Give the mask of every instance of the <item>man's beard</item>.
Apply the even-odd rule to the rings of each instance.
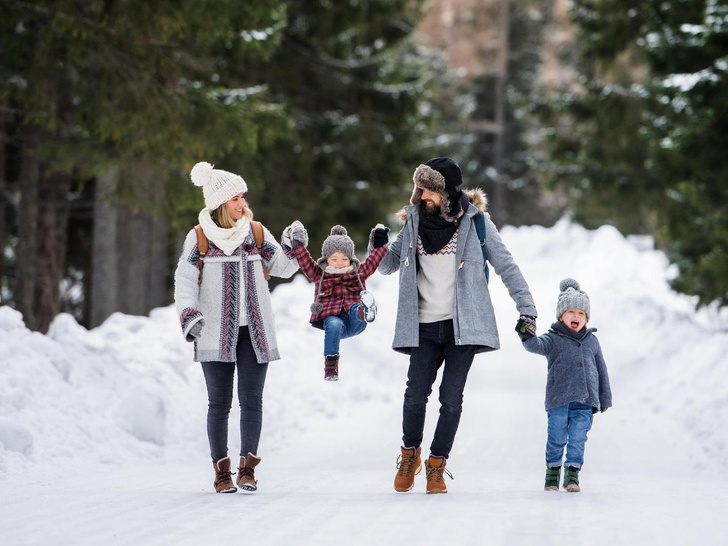
[[[427,214],[434,214],[439,212],[439,205],[437,205],[432,201],[427,200],[423,200],[423,204],[424,210]]]

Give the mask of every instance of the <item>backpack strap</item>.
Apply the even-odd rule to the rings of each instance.
[[[489,281],[489,272],[488,263],[489,256],[485,242],[486,232],[484,213],[481,211],[475,215],[475,225],[481,248],[484,260],[484,270],[487,284]]]
[[[250,223],[255,243],[260,253],[262,254],[262,246],[264,239],[264,235],[263,226],[261,222],[255,221],[251,221]],[[266,281],[270,280],[270,276],[264,263],[263,265],[263,270]]]
[[[204,259],[208,251],[209,247],[209,242],[205,234],[201,225],[197,224],[194,228],[197,238],[197,245],[199,256],[198,266],[199,270],[199,274],[198,285],[201,285],[202,281],[202,273],[204,265]]]

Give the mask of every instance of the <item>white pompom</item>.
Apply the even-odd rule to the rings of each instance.
[[[563,292],[569,288],[573,288],[578,291],[580,287],[579,283],[575,280],[571,278],[565,278],[560,283],[560,291]]]
[[[213,170],[214,166],[206,162],[198,162],[192,169],[190,175],[192,181],[195,185],[200,187],[204,186],[210,182],[212,178]]]

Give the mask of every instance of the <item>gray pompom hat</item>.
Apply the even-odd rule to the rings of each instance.
[[[360,263],[354,253],[354,242],[348,235],[347,229],[340,225],[334,225],[331,230],[330,236],[326,238],[322,246],[322,257],[318,260],[318,264],[322,266],[326,266],[326,260],[335,252],[340,251],[349,258],[353,266],[358,267]]]
[[[558,299],[556,313],[557,320],[560,319],[564,312],[570,309],[579,309],[584,311],[589,321],[590,313],[590,299],[586,292],[582,291],[578,282],[571,278],[565,278],[560,283],[560,292]]]

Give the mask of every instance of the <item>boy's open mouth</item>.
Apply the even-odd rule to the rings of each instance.
[[[579,322],[577,321],[572,321],[570,322],[570,326],[573,330],[577,330],[579,327]]]

